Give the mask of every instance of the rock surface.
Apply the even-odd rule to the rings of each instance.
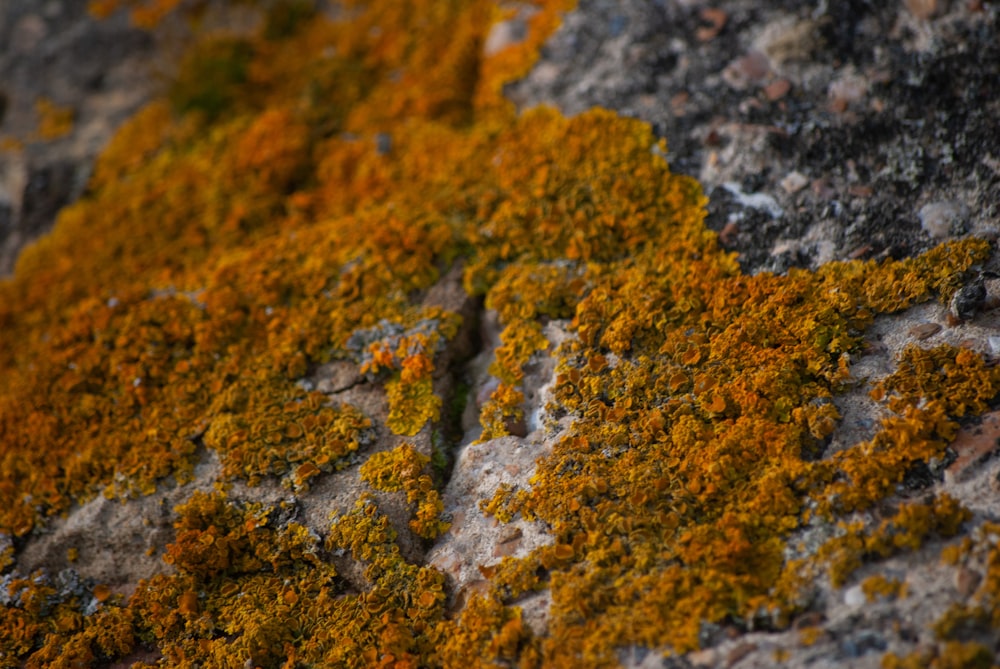
[[[0,15],[0,277],[10,274],[19,249],[51,228],[58,210],[83,194],[94,160],[120,124],[146,102],[155,87],[153,69],[155,57],[153,37],[130,26],[124,13],[103,22],[91,19],[86,12],[86,3],[64,0],[5,0]],[[65,127],[45,134],[38,101],[46,101],[70,117]]]
[[[721,7],[696,0],[663,2],[582,0],[547,44],[532,74],[506,90],[519,105],[553,104],[569,115],[600,105],[647,121],[667,140],[672,168],[698,177],[710,199],[708,222],[748,272],[783,271],[839,260],[906,256],[969,233],[995,239],[1000,231],[1000,130],[994,121],[1000,100],[990,92],[1000,77],[1000,54],[994,37],[1000,25],[1000,12],[994,3],[797,3],[728,2]],[[885,652],[904,654],[929,643],[928,629],[950,604],[966,602],[972,590],[954,586],[965,572],[938,564],[942,543],[932,543],[917,553],[866,566],[842,588],[821,587],[811,613],[784,634],[726,634],[724,629],[706,630],[706,649],[666,662],[639,653],[622,661],[632,667],[772,667],[779,660],[787,666],[880,668]],[[826,453],[871,437],[879,424],[880,410],[868,396],[871,382],[892,373],[902,348],[919,340],[925,348],[944,341],[972,348],[995,360],[1000,320],[992,310],[956,325],[941,305],[923,305],[901,314],[880,317],[868,334],[870,352],[851,362],[856,389],[834,399],[843,417]],[[955,444],[956,457],[931,490],[952,494],[976,513],[972,525],[997,519],[1000,464],[990,417],[966,427]],[[907,596],[869,599],[858,584],[875,573],[904,581]]]
[[[995,42],[1000,12],[992,3],[784,4],[779,9],[741,0],[717,9],[696,1],[581,1],[548,43],[532,73],[506,91],[519,105],[554,104],[570,115],[598,105],[647,120],[668,140],[672,169],[698,177],[710,198],[708,222],[747,273],[813,268],[834,260],[909,256],[969,233],[994,239],[1000,230],[1000,133],[994,85],[1000,78],[1000,53]],[[812,603],[787,631],[771,632],[741,625],[704,625],[701,650],[666,659],[638,647],[622,649],[621,664],[633,667],[771,667],[779,660],[789,666],[879,667],[885,652],[905,654],[933,645],[932,625],[950,605],[971,600],[986,569],[983,555],[951,567],[940,562],[944,540],[931,540],[918,550],[865,564],[841,586],[818,581]],[[541,523],[518,519],[502,525],[479,509],[503,484],[529,488],[535,460],[550,450],[568,423],[546,412],[555,373],[553,351],[571,335],[566,324],[553,319],[543,332],[551,347],[525,365],[523,434],[475,443],[475,422],[452,415],[450,429],[464,430],[442,498],[452,529],[434,542],[423,542],[408,529],[409,510],[398,494],[376,493],[408,560],[437,567],[449,577],[450,606],[455,611],[486,584],[483,574],[506,556],[522,557],[554,540]],[[71,566],[81,575],[129,595],[137,580],[164,570],[157,558],[172,537],[170,508],[196,490],[209,491],[218,476],[219,463],[206,451],[191,481],[122,505],[99,498],[50,523],[18,547],[15,567],[24,574],[41,567],[57,573]],[[99,87],[115,87],[103,108],[100,93],[65,93],[79,109],[72,135],[53,143],[31,142],[5,157],[9,252],[45,226],[59,206],[81,193],[89,161],[115,124],[144,99],[146,77],[103,61],[92,65]],[[892,373],[905,346],[949,344],[974,350],[994,363],[1000,355],[1000,295],[990,263],[982,269],[983,294],[964,307],[930,304],[879,317],[866,334],[868,346],[851,364],[852,388],[833,399],[842,417],[822,457],[872,437],[886,412],[868,395],[876,382]],[[914,491],[900,485],[897,498],[856,518],[869,526],[913,494],[948,493],[974,513],[965,534],[998,517],[1000,482],[995,406],[981,420],[963,423],[949,462],[940,463]],[[466,297],[454,272],[427,293],[426,302],[464,313],[467,323],[454,348],[437,356],[436,393],[474,406],[497,385],[487,370],[501,330],[494,314]],[[347,513],[364,487],[355,468],[332,474],[294,494],[271,479],[253,489],[236,482],[229,491],[230,500],[273,503],[313,531],[322,532],[332,512]],[[372,452],[388,451],[403,441],[383,427],[389,410],[384,397],[349,362],[320,366],[303,380],[336,402],[348,402],[376,420]],[[11,44],[5,65],[14,73],[37,72],[43,38],[53,17],[28,12],[34,3],[22,3],[0,20],[0,43]],[[10,89],[2,131],[25,138],[33,122],[24,101],[35,91],[19,73]],[[520,599],[526,623],[539,635],[546,631],[549,602],[544,594]],[[861,585],[874,575],[901,582],[904,593],[872,596]],[[360,591],[366,581],[356,560],[336,556],[337,572]],[[436,436],[429,426],[407,441],[430,458]],[[805,528],[799,537],[807,552],[828,537],[830,529]],[[487,50],[519,38],[516,24],[507,23],[486,45]],[[136,40],[132,52],[140,61],[150,44],[119,24],[102,24]],[[61,55],[56,55],[57,71],[74,72]],[[63,18],[62,3],[52,2],[46,11]],[[61,91],[43,92],[59,103]]]
[[[1000,51],[995,40],[998,18],[996,3],[964,2],[934,3],[934,12],[915,11],[905,3],[728,2],[719,8],[703,1],[623,2],[583,0],[547,45],[533,73],[507,90],[518,105],[554,104],[570,115],[598,105],[648,121],[667,141],[672,169],[698,177],[710,198],[708,222],[749,272],[806,267],[836,259],[900,257],[925,250],[942,239],[971,232],[997,236],[1000,132],[994,122],[999,102],[992,91],[1000,72]]]

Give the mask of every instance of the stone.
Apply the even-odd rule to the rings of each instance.
[[[922,228],[934,239],[945,239],[963,231],[968,214],[968,208],[962,203],[952,200],[930,202],[922,206],[918,213]]]

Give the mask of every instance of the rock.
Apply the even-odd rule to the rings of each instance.
[[[525,556],[533,549],[553,541],[541,524],[517,519],[506,525],[499,525],[495,519],[484,514],[479,505],[491,500],[502,486],[517,490],[524,487],[534,468],[534,461],[546,452],[544,444],[510,436],[464,447],[459,451],[453,473],[443,495],[446,511],[452,518],[452,527],[427,554],[427,563],[444,571],[457,594],[484,580],[480,569],[494,566],[502,556]]]
[[[732,62],[723,72],[722,77],[731,87],[737,90],[745,90],[751,86],[764,80],[770,72],[769,62],[766,56],[758,51],[752,51]]]
[[[0,278],[10,273],[21,248],[51,228],[58,210],[82,194],[93,161],[119,125],[148,99],[153,89],[150,72],[154,41],[149,35],[130,26],[124,13],[100,22],[87,16],[85,2],[56,2],[40,3],[29,0],[6,0],[0,12],[0,83],[0,202],[9,207],[8,224],[0,227]],[[36,103],[45,98],[76,111],[71,133],[64,137],[46,142],[39,137]]]
[[[861,608],[866,604],[868,600],[860,585],[856,585],[849,588],[844,592],[843,599],[846,605],[852,608]]]
[[[799,192],[809,184],[809,178],[800,172],[796,171],[789,172],[782,180],[781,183],[782,188],[790,195]]]
[[[987,292],[984,281],[981,277],[977,277],[965,285],[956,292],[949,303],[949,316],[957,322],[967,321],[975,317],[985,303]]]
[[[909,12],[919,19],[926,20],[932,18],[938,10],[938,4],[937,0],[904,0],[904,4]]]
[[[519,103],[555,102],[569,114],[599,104],[649,119],[670,143],[670,161],[678,170],[703,175],[710,198],[708,222],[748,273],[858,258],[877,260],[909,255],[969,230],[984,230],[997,209],[996,159],[952,148],[992,146],[996,122],[987,96],[1000,58],[994,41],[996,12],[969,19],[955,3],[868,3],[863,8],[825,4],[810,14],[737,1],[721,12],[693,3],[581,1],[530,76],[509,88]],[[399,548],[411,563],[433,565],[448,575],[451,612],[488,587],[485,574],[505,557],[519,557],[554,541],[549,528],[517,516],[502,524],[480,510],[504,485],[526,489],[538,457],[548,452],[566,423],[547,412],[556,358],[550,349],[525,365],[525,421],[508,428],[521,434],[475,444],[476,406],[496,388],[487,371],[501,327],[472,300],[467,300],[454,273],[418,299],[462,313],[466,329],[436,360],[435,393],[452,398],[458,379],[471,385],[454,467],[443,495],[453,529],[433,542],[425,542],[406,529],[411,511],[401,493],[376,493],[378,503],[399,535]],[[983,578],[974,568],[941,569],[938,558],[947,540],[934,536],[919,550],[877,560],[877,566],[904,578],[913,595],[870,603],[859,585],[836,591],[818,579],[799,619],[818,629],[814,647],[802,642],[802,627],[753,632],[733,626],[733,638],[673,660],[677,665],[766,667],[785,656],[791,666],[878,666],[880,652],[914,650],[942,610],[975,592]],[[104,579],[122,593],[159,564],[155,553],[172,535],[164,509],[193,490],[209,486],[215,462],[207,455],[194,482],[118,507],[97,499],[16,546],[19,570],[43,567],[64,577],[59,586],[88,595],[80,578]],[[970,281],[950,304],[954,322],[942,329],[943,308],[930,303],[878,319],[866,335],[874,344],[864,351],[845,343],[839,351],[852,376],[835,402],[839,424],[808,457],[828,458],[874,436],[887,410],[868,395],[871,383],[893,372],[905,345],[962,344],[977,352],[998,355],[997,320],[982,282]],[[919,495],[949,493],[981,517],[995,505],[1000,486],[991,458],[997,447],[991,413],[977,426],[965,422],[951,448],[958,459],[926,463],[929,471],[945,474],[922,483]],[[43,162],[30,157],[8,170],[0,200],[0,231],[34,220],[45,227],[60,202],[75,197],[88,169],[47,155]],[[229,492],[232,499],[282,505],[285,513],[317,531],[329,526],[328,513],[346,510],[366,490],[353,468],[319,477],[295,495],[271,481],[253,488],[237,482]],[[312,368],[302,382],[336,400],[358,405],[379,424],[386,420],[385,396],[351,361],[337,360]],[[58,13],[23,5],[21,24],[0,23],[0,44],[17,42],[21,54],[45,48],[59,32]],[[551,601],[544,591],[518,599],[527,625],[537,634],[545,634]],[[905,11],[922,20],[946,12],[949,19],[921,26],[935,45],[914,62]],[[523,39],[523,12],[491,32],[483,48],[494,53]],[[813,553],[835,531],[818,523],[793,532],[803,554]],[[366,588],[365,565],[339,554],[335,559],[339,576],[358,592]],[[906,489],[880,507],[850,518],[874,526],[915,493]],[[635,647],[621,655],[633,666],[661,666],[659,651]],[[128,554],[155,549],[129,563],[96,559],[98,545]],[[375,427],[369,451],[384,452],[400,442],[383,427]],[[552,349],[572,334],[567,322],[550,321],[544,328]],[[430,427],[409,439],[421,453],[434,453],[434,436]],[[19,122],[21,98],[10,97],[0,124]],[[946,116],[949,123],[919,125],[911,120],[928,111]],[[380,142],[381,156],[391,160],[401,140]],[[907,197],[915,191],[926,203],[914,217]],[[23,36],[10,40],[9,26],[24,24]],[[0,555],[16,543],[0,535]],[[87,85],[100,90],[107,80],[98,76]]]
[[[955,582],[955,586],[960,596],[967,599],[973,595],[982,581],[982,575],[978,572],[965,566],[961,566],[956,573]]]
[[[938,333],[943,329],[942,326],[936,323],[922,323],[909,328],[909,334],[918,340],[923,341]]]
[[[960,233],[964,230],[966,220],[968,216],[968,208],[962,203],[952,200],[936,201],[924,205],[918,213],[922,227],[933,239],[944,239]]]

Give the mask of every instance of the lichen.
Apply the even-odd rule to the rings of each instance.
[[[361,477],[377,490],[388,492],[405,492],[408,503],[415,506],[414,513],[409,525],[416,535],[426,539],[434,539],[449,528],[450,523],[442,519],[444,506],[429,470],[431,459],[417,451],[410,443],[404,443],[392,450],[373,454],[360,468]]]
[[[75,113],[71,107],[60,107],[47,98],[42,97],[35,101],[35,110],[38,117],[38,124],[37,135],[41,140],[50,141],[63,137],[72,131]]]
[[[784,627],[801,608],[811,578],[847,583],[858,566],[959,532],[969,513],[946,494],[900,504],[884,522],[867,524],[858,515],[890,499],[914,467],[943,457],[960,419],[985,410],[1000,390],[999,372],[970,350],[910,348],[874,392],[890,414],[874,438],[828,455],[824,448],[840,417],[831,399],[853,383],[849,369],[875,316],[953,294],[993,249],[980,239],[954,241],[913,259],[828,264],[817,270],[747,276],[703,223],[706,200],[695,180],[670,173],[664,144],[642,123],[596,109],[569,119],[546,107],[517,114],[502,97],[503,83],[524,72],[569,3],[537,1],[526,40],[486,58],[480,51],[490,24],[508,13],[492,2],[350,2],[337,22],[287,2],[266,3],[267,18],[254,36],[203,35],[182,62],[167,100],[152,103],[122,129],[96,165],[88,196],[61,213],[55,232],[24,252],[13,280],[0,283],[0,407],[0,531],[4,569],[11,567],[14,541],[98,493],[123,499],[150,492],[167,476],[186,481],[207,448],[222,462],[220,483],[277,478],[299,494],[333,471],[354,467],[376,491],[406,493],[416,535],[430,540],[447,528],[430,459],[410,444],[372,446],[379,427],[361,409],[307,389],[306,377],[327,362],[355,365],[359,378],[384,392],[389,410],[384,432],[411,437],[441,418],[437,363],[459,331],[462,317],[425,299],[442,276],[461,265],[465,292],[497,312],[503,331],[491,372],[500,382],[481,412],[485,439],[501,435],[523,412],[524,365],[536,355],[557,358],[552,411],[570,418],[526,487],[505,487],[479,506],[505,522],[519,515],[544,523],[553,540],[524,557],[480,566],[489,586],[451,617],[445,575],[404,558],[395,531],[374,497],[364,496],[326,528],[308,529],[277,508],[196,492],[180,506],[163,570],[121,599],[103,584],[62,591],[43,575],[7,575],[0,630],[3,666],[66,666],[118,660],[138,649],[159,653],[158,665],[361,666],[615,666],[622,645],[679,652],[696,648],[703,623]],[[993,548],[976,611],[958,611],[940,624],[941,638],[977,663],[981,651],[951,634],[969,616],[996,630],[997,553]],[[544,589],[552,600],[547,632],[536,637],[516,607],[521,598]],[[840,530],[817,554],[788,558],[797,531],[815,522]],[[134,6],[149,24],[178,3],[105,0],[94,11]],[[543,334],[550,319],[565,319],[572,336],[554,352]],[[360,564],[364,583],[350,582],[334,567],[339,559]]]

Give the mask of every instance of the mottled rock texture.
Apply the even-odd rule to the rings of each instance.
[[[0,666],[288,666],[981,667],[995,662],[1000,590],[998,432],[1000,326],[996,231],[996,7],[975,2],[836,5],[673,2],[360,2],[323,4],[294,0],[212,4],[102,0],[91,5],[108,23],[92,23],[59,3],[15,5],[4,18],[15,81],[25,91],[50,49],[67,95],[7,105],[5,157],[20,162],[45,154],[52,183],[77,183],[41,219],[88,188],[0,286]],[[152,102],[124,124],[93,168],[78,147],[95,94],[75,89],[78,71],[112,72],[145,57],[153,38],[127,27],[129,9],[140,24],[174,21],[190,27]],[[127,57],[69,63],[47,31],[82,38],[111,30],[136,39]],[[8,169],[8,212],[24,220],[31,178]],[[126,104],[93,116],[109,126],[154,89],[135,86]]]

